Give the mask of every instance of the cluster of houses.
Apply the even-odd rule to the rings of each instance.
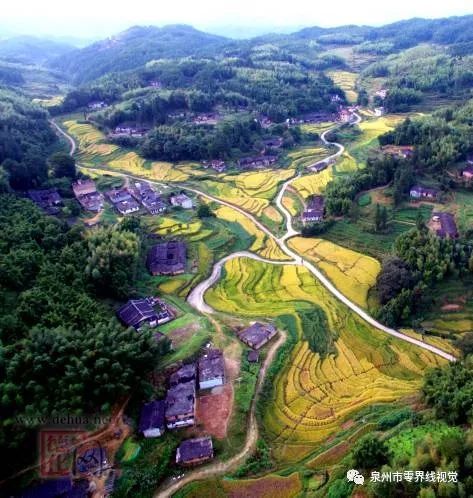
[[[98,110],[106,108],[108,105],[106,102],[102,101],[93,101],[89,103],[87,107],[91,110]]]
[[[319,195],[314,195],[309,198],[306,206],[302,214],[301,219],[303,223],[314,222],[319,222],[323,221],[325,210],[325,200],[323,196]]]
[[[226,384],[224,355],[219,349],[210,349],[200,357],[197,363],[185,364],[172,374],[168,380],[169,385],[165,399],[151,401],[143,406],[140,417],[139,430],[145,438],[160,437],[166,430],[172,430],[195,425],[196,392],[200,390],[209,389]],[[176,452],[176,463],[185,466],[194,465],[213,458],[213,446],[211,437],[203,437],[183,441]]]
[[[291,126],[291,125],[310,124],[315,124],[325,122],[334,121],[336,118],[336,114],[329,113],[323,112],[316,112],[312,113],[308,113],[297,117],[291,118],[286,119],[286,125]]]
[[[94,181],[90,179],[84,180],[78,180],[72,184],[72,189],[74,193],[75,197],[84,210],[99,213],[103,208],[103,197],[101,193],[97,191],[96,185]]]
[[[221,160],[213,160],[207,161],[205,160],[201,162],[204,169],[208,169],[210,168],[219,173],[220,173],[224,172],[227,168],[225,161]]]
[[[115,127],[114,131],[109,134],[110,138],[122,137],[129,136],[127,137],[141,138],[145,136],[151,129],[150,127],[131,122],[127,122],[119,125]]]
[[[425,187],[420,185],[414,185],[410,190],[409,194],[412,199],[419,200],[419,199],[426,200],[430,200],[434,201],[439,199],[441,193],[437,189],[429,187]]]
[[[217,124],[222,120],[222,116],[216,113],[202,113],[204,114],[199,114],[195,115],[192,119],[192,123],[198,125],[212,125],[212,126]]]
[[[114,188],[105,193],[106,196],[120,214],[125,215],[137,212],[143,207],[149,214],[156,215],[165,212],[168,206],[159,193],[155,190],[147,182],[136,182],[133,187]],[[182,192],[181,193],[171,194],[169,198],[169,205],[175,207],[180,207],[186,209],[192,209],[194,205],[192,199]]]
[[[278,160],[278,156],[274,155],[266,154],[261,155],[253,157],[248,157],[242,158],[238,160],[238,165],[241,169],[245,170],[252,169],[261,169],[275,164]]]

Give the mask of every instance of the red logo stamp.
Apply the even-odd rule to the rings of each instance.
[[[44,478],[57,478],[71,475],[74,463],[73,461],[75,449],[80,442],[85,431],[78,429],[41,429],[39,432],[39,442],[40,476]]]

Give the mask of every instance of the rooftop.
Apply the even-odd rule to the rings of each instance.
[[[181,272],[185,270],[187,252],[187,248],[184,242],[172,241],[154,245],[149,251],[147,257],[147,266],[150,272],[154,274],[164,274]]]
[[[128,326],[132,326],[138,328],[143,321],[157,318],[157,313],[153,307],[155,303],[152,298],[144,298],[142,299],[130,300],[117,311],[117,314],[121,321]]]
[[[142,432],[149,429],[157,428],[161,429],[165,427],[165,404],[164,400],[156,400],[148,403],[143,406],[141,413],[139,425],[139,431]]]
[[[269,341],[271,337],[275,335],[277,329],[272,325],[257,322],[240,332],[239,335],[240,340],[251,346],[257,349]]]
[[[211,437],[200,437],[202,438],[191,439],[183,441],[178,448],[176,458],[177,463],[182,463],[191,462],[195,460],[213,458],[213,446]]]
[[[191,381],[184,383],[180,383],[170,388],[167,392],[165,403],[166,403],[166,409],[165,414],[166,418],[174,417],[182,415],[186,415],[193,412],[194,408],[195,392],[195,381]]]
[[[225,371],[225,366],[223,354],[221,350],[214,349],[207,352],[204,356],[199,359],[199,381],[203,382],[217,378],[224,377]]]

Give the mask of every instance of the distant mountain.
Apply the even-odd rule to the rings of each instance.
[[[177,57],[214,55],[222,47],[231,41],[226,37],[205,33],[187,25],[173,25],[160,28],[151,26],[147,27],[133,27],[117,35],[102,41],[97,42],[85,48],[76,50],[50,62],[51,67],[61,70],[70,75],[75,83],[81,83],[95,79],[111,71],[121,71],[133,69],[143,65],[152,60],[163,58]]]
[[[44,38],[29,36],[16,36],[0,40],[0,58],[12,62],[18,62],[28,64],[42,64],[52,58],[58,57],[72,50],[74,47],[68,44]]]

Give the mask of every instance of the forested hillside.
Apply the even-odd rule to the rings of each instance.
[[[29,99],[11,90],[0,90],[0,169],[1,189],[5,190],[8,184],[15,189],[25,189],[37,186],[46,180],[48,171],[46,161],[51,147],[57,139],[48,122],[48,113],[40,106],[32,103]]]

